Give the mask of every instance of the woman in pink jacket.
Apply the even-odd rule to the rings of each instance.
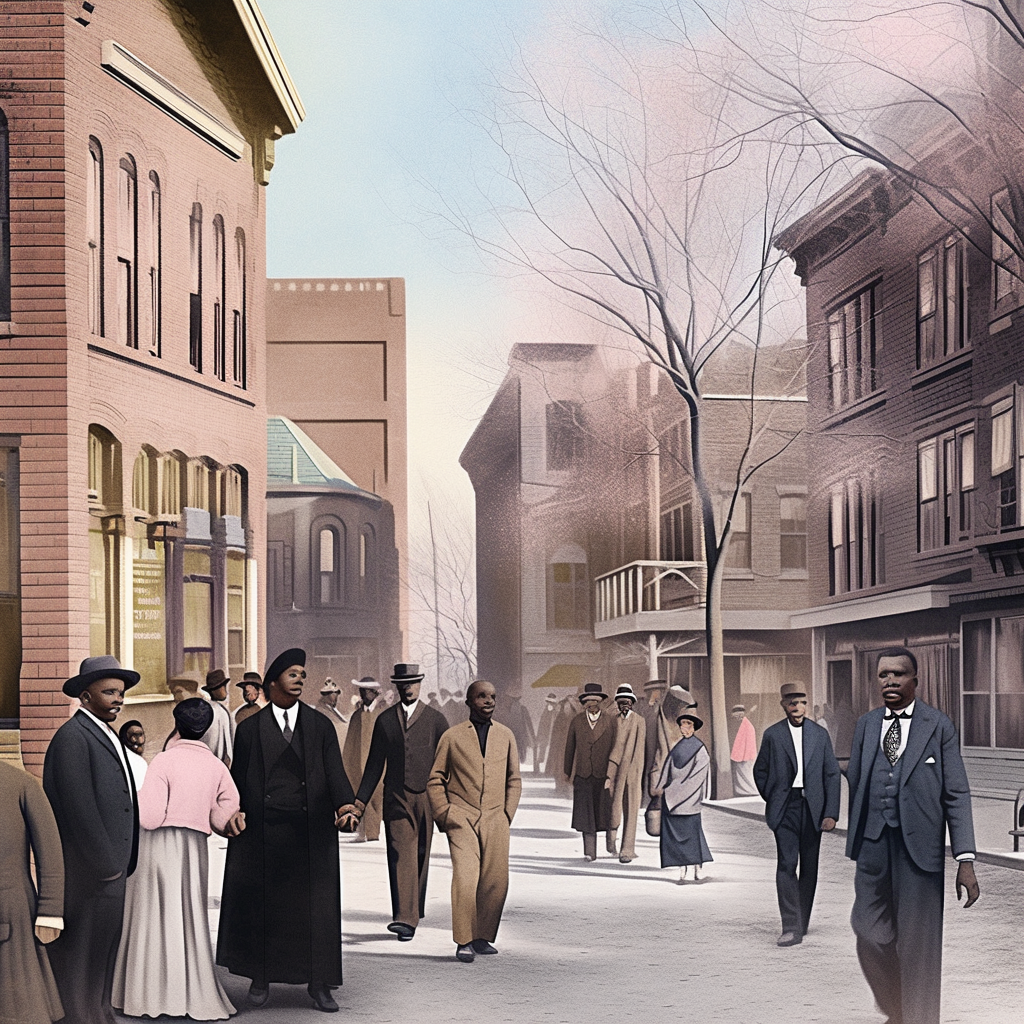
[[[129,880],[122,935],[113,983],[112,1004],[130,1016],[188,1016],[196,1020],[222,1020],[236,1012],[215,975],[208,914],[208,838],[212,830],[222,834],[240,807],[239,795],[227,768],[200,739],[213,722],[213,709],[207,701],[195,697],[174,705],[173,714],[180,739],[152,760],[139,795],[140,840],[137,870]]]

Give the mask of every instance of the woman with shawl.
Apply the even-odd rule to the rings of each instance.
[[[679,883],[685,882],[690,864],[694,867],[693,880],[700,880],[703,865],[713,860],[702,829],[701,818],[701,805],[710,770],[710,758],[706,747],[694,734],[704,723],[693,713],[686,712],[679,715],[676,721],[683,736],[673,747],[665,759],[651,795],[662,796],[662,806],[660,840],[661,867],[680,867]]]

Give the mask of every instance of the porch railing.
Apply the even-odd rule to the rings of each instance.
[[[679,608],[703,606],[705,602],[707,575],[707,563],[690,561],[656,561],[638,560],[598,577],[595,582],[595,605],[597,622],[605,622],[641,612],[670,610]]]

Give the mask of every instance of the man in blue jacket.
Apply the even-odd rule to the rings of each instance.
[[[808,926],[816,889],[821,833],[835,828],[840,806],[840,771],[827,731],[807,717],[808,700],[802,683],[785,683],[781,688],[781,704],[787,717],[766,729],[753,769],[755,783],[766,804],[766,822],[775,834],[777,849],[776,885],[782,925],[778,946],[791,946],[801,943]]]
[[[850,807],[847,856],[856,861],[855,900],[851,917],[860,964],[877,1003],[892,1024],[940,1024],[940,1001],[945,843],[947,826],[953,855],[959,863],[955,886],[958,900],[966,889],[965,909],[976,902],[980,892],[973,866],[975,846],[969,785],[954,726],[945,715],[916,698],[917,662],[910,650],[898,647],[884,650],[878,656],[877,673],[884,706],[863,714],[856,726],[849,765]]]

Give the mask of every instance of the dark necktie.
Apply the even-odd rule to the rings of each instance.
[[[293,731],[288,721],[288,713],[286,709],[283,713],[284,724],[282,729],[282,733],[284,738],[289,745],[292,741]]]
[[[909,712],[903,713],[898,712],[885,714],[885,719],[891,719],[892,723],[886,734],[883,746],[886,755],[891,765],[895,765],[899,757],[899,751],[902,735],[900,719],[904,718],[909,720],[912,716]]]

